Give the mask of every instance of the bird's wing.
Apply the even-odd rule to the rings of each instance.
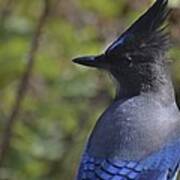
[[[178,142],[173,145],[168,146],[157,152],[152,154],[145,158],[141,160],[137,161],[130,161],[114,159],[109,158],[105,159],[101,158],[95,158],[90,156],[86,153],[83,157],[79,170],[78,177],[77,175],[77,180],[82,180],[84,179],[93,180],[97,179],[102,180],[110,180],[108,179],[115,180],[173,180],[179,170],[180,166],[180,142]]]
[[[169,46],[169,36],[165,29],[167,29],[163,25],[169,13],[169,11],[167,7],[168,1],[169,0],[156,0],[156,1],[151,8],[146,11],[137,21],[114,42],[112,43],[106,51],[106,54],[122,54],[121,51],[125,51],[130,52],[130,54],[136,53],[139,52],[144,52],[144,54],[146,54],[148,50],[152,55],[152,52],[165,52]]]
[[[100,159],[89,157],[89,158],[86,156],[85,160],[81,165],[79,173],[77,179],[80,180],[86,179],[91,180],[100,179],[107,180],[111,179],[112,180],[172,180],[173,178],[177,173],[179,166],[180,162],[176,162],[174,166],[172,168],[162,169],[164,170],[159,169],[155,169],[151,167],[148,168],[148,165],[146,166],[140,162],[134,161],[113,161],[106,159]]]

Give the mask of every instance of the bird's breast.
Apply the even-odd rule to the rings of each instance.
[[[131,99],[126,102],[122,104],[118,104],[118,102],[116,102],[109,107],[101,117],[98,121],[89,139],[88,148],[89,153],[95,156],[100,156],[104,157],[111,156],[120,156],[122,160],[123,158],[128,159],[141,158],[146,155],[159,148],[171,138],[175,132],[177,126],[178,118],[174,115],[175,107],[169,107],[171,108],[164,107],[159,103],[149,98],[150,99],[137,98],[139,99]]]

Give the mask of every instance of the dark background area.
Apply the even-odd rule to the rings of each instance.
[[[91,70],[72,64],[71,59],[76,56],[94,54],[102,52],[107,45],[125,30],[152,2],[151,0],[51,0],[0,0],[0,115],[0,131],[1,135],[0,162],[0,179],[21,180],[70,180],[74,177],[85,141],[97,118],[104,110],[111,101],[114,94],[114,84],[106,73],[95,70]],[[172,61],[172,71],[174,82],[176,89],[177,99],[180,105],[180,0],[170,0],[170,7],[172,10],[172,14],[169,20],[169,27],[172,39],[172,48],[168,55]]]

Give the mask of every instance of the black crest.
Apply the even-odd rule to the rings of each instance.
[[[157,53],[161,52],[165,52],[169,46],[169,36],[165,29],[167,28],[164,24],[169,14],[169,11],[167,7],[168,1],[169,0],[157,0],[134,24],[126,31],[114,42],[110,45],[110,47],[106,50],[106,54],[109,55],[116,54],[120,54],[124,52],[130,52],[131,55],[136,54],[142,52],[146,53],[149,52]]]

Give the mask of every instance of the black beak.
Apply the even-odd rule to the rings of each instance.
[[[106,64],[106,60],[104,55],[101,55],[97,56],[88,56],[76,58],[72,60],[74,63],[80,64],[86,66],[98,68],[105,68]]]

